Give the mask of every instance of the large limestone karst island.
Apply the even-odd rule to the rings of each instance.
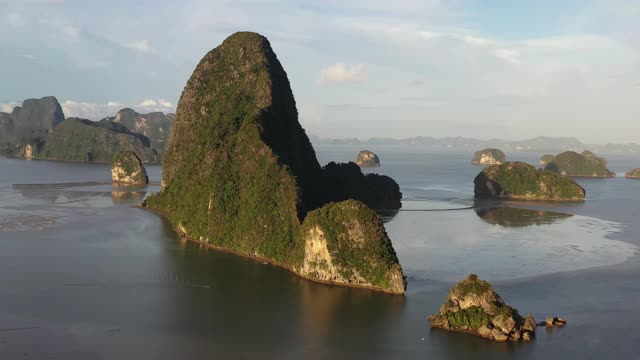
[[[531,165],[521,162],[508,162],[503,164],[490,166],[478,174],[474,180],[474,193],[477,198],[499,198],[529,200],[545,200],[576,201],[585,200],[585,190],[569,177],[563,176],[556,173],[541,169],[537,169]]]
[[[297,109],[287,76],[266,38],[256,33],[242,32],[232,35],[205,56],[196,67],[181,96],[163,165],[162,190],[148,198],[142,206],[163,211],[183,235],[219,248],[270,261],[310,280],[365,287],[396,294],[404,294],[406,282],[395,252],[378,215],[367,206],[370,199],[385,199],[380,196],[354,196],[348,193],[352,187],[344,186],[337,193],[331,184],[345,184],[335,179],[341,175],[342,167],[332,167],[332,173],[320,167],[308,137],[298,121]],[[374,177],[360,183],[359,192],[399,192],[396,183],[391,179],[375,182]]]
[[[488,165],[501,164],[507,161],[506,156],[501,150],[492,148],[487,148],[479,151],[476,151],[472,160],[472,163],[475,164]]]
[[[517,310],[505,303],[498,294],[494,291],[489,283],[478,278],[474,273],[464,279],[449,291],[447,301],[441,307],[439,313],[429,316],[428,320],[433,327],[451,331],[469,333],[501,342],[522,340],[529,341],[534,338],[537,325],[535,320],[531,314],[524,318],[519,314]]]
[[[584,151],[580,154],[573,151],[566,151],[554,157],[547,165],[544,169],[564,175],[578,177],[601,177],[608,178],[615,177],[615,173],[611,171],[607,168],[607,161],[603,158],[597,156],[592,152],[588,151]]]

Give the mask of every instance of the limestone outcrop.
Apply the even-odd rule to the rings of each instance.
[[[371,151],[367,150],[363,150],[359,152],[356,160],[356,164],[361,167],[375,167],[380,166],[380,162],[379,158],[376,154]]]
[[[475,152],[472,162],[473,164],[488,165],[501,164],[507,161],[506,156],[501,150],[492,148],[488,148]]]
[[[441,307],[439,313],[429,316],[428,320],[432,327],[453,331],[473,334],[500,342],[525,340],[529,341],[534,338],[537,325],[531,313],[525,317],[521,316],[516,309],[506,304],[492,288],[489,283],[478,278],[474,273],[464,279],[449,291],[447,300]]]
[[[143,164],[140,158],[132,151],[119,151],[113,159],[111,171],[112,175],[112,181],[127,184],[148,184],[149,180]]]

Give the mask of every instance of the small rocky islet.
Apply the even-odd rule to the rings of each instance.
[[[492,148],[487,148],[479,151],[476,151],[472,160],[472,164],[489,165],[501,164],[507,161],[506,156],[504,152],[498,149]]]
[[[111,168],[112,180],[114,183],[135,185],[149,184],[149,180],[144,166],[141,160],[135,152],[131,151],[118,151],[113,159]]]
[[[331,164],[321,168],[309,139],[298,120],[298,113],[287,75],[267,39],[257,33],[240,32],[232,35],[204,56],[189,79],[180,99],[163,164],[161,191],[150,196],[142,203],[145,208],[161,210],[183,236],[246,256],[259,258],[279,265],[298,275],[315,281],[363,287],[394,294],[403,294],[406,288],[406,280],[393,247],[379,216],[371,207],[399,208],[401,195],[397,183],[390,178],[372,174],[364,176],[356,164]]]
[[[596,155],[590,151],[586,150],[581,153],[570,151],[563,152],[553,157],[545,167],[545,170],[551,171],[563,175],[575,177],[583,177],[610,178],[615,177],[615,173],[611,171],[607,168],[607,161],[603,158]]]
[[[640,179],[640,168],[636,168],[630,170],[625,173],[625,178],[632,179]]]
[[[380,161],[378,155],[369,150],[363,150],[358,153],[358,155],[356,159],[356,164],[361,167],[375,167],[380,166]]]
[[[523,318],[516,309],[506,304],[498,294],[493,290],[491,285],[474,274],[470,274],[449,291],[446,302],[441,306],[439,312],[428,317],[428,321],[432,327],[457,332],[469,333],[500,342],[515,341],[530,341],[534,338],[537,325],[534,317],[530,314]]]
[[[493,198],[527,200],[579,201],[584,200],[585,196],[585,190],[569,177],[560,175],[556,173],[542,169],[538,169],[531,165],[521,162],[508,162],[503,164],[490,166],[479,173],[474,180],[474,193],[476,198]]]

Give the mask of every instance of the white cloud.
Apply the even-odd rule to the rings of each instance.
[[[6,20],[9,25],[15,27],[21,27],[25,25],[25,21],[24,17],[20,14],[11,12],[13,13],[8,13],[7,16]]]
[[[9,102],[7,103],[0,103],[0,112],[10,113],[13,111],[14,107],[20,105],[17,103],[13,102]]]
[[[106,117],[114,116],[117,111],[128,106],[123,103],[115,101],[109,101],[105,104],[92,103],[86,102],[81,102],[70,100],[66,100],[61,105],[66,117],[76,117],[94,120],[99,120]],[[152,99],[146,99],[136,106],[132,106],[136,111],[144,113],[159,111],[167,113],[176,111],[174,107],[173,107],[171,102],[161,99],[157,101]]]
[[[520,57],[520,53],[518,51],[509,49],[496,49],[491,52],[493,55],[499,58],[512,63],[517,63]]]
[[[33,55],[29,54],[17,54],[14,56],[22,58],[29,60],[34,60],[37,58]]]
[[[462,40],[467,44],[480,47],[492,45],[495,45],[497,42],[493,39],[468,35],[463,35]]]
[[[154,107],[158,105],[156,101],[152,99],[146,99],[142,101],[138,106],[143,107]]]
[[[152,53],[156,51],[156,49],[152,46],[148,40],[139,40],[141,41],[137,41],[125,44],[125,46],[134,50],[140,53]]]
[[[167,101],[164,99],[158,99],[158,102],[160,106],[169,108],[173,107],[173,104],[171,102]]]
[[[361,64],[346,65],[342,63],[337,63],[326,68],[321,71],[319,80],[321,84],[342,83],[353,83],[366,81],[368,77],[366,70],[365,65]]]
[[[596,35],[576,35],[574,36],[555,36],[536,39],[532,39],[524,41],[524,46],[528,49],[542,51],[569,51],[592,50],[602,49],[611,45],[611,41],[607,37]]]

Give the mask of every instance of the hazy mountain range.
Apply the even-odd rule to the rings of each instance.
[[[353,138],[334,139],[317,137],[312,135],[310,140],[315,144],[332,144],[373,145],[402,145],[444,149],[457,149],[473,151],[489,147],[498,148],[504,151],[554,152],[570,150],[580,152],[587,149],[597,153],[640,153],[640,144],[633,143],[623,144],[587,144],[574,137],[552,137],[540,136],[523,140],[515,140],[492,139],[486,140],[462,137],[448,137],[440,138],[419,136],[415,137],[398,139],[392,138],[372,138],[364,140]]]

